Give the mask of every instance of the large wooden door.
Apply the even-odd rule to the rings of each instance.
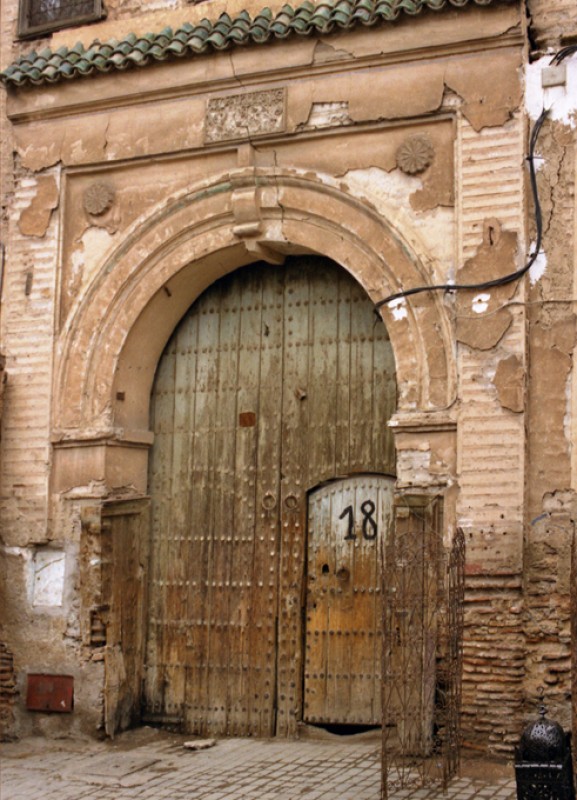
[[[394,364],[387,333],[363,290],[346,272],[326,259],[298,256],[280,268],[256,263],[218,281],[196,302],[179,325],[161,358],[152,395],[152,423],[155,435],[150,467],[150,492],[152,500],[150,606],[145,688],[145,718],[181,724],[186,731],[217,735],[267,735],[293,732],[302,713],[307,492],[324,481],[356,473],[394,473],[394,450],[387,422],[395,406]]]

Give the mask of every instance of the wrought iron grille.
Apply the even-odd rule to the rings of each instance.
[[[92,21],[100,19],[103,15],[102,4],[101,0],[21,0],[19,31],[20,37],[30,37],[56,29]]]
[[[465,542],[463,533],[459,528],[449,551],[444,548],[442,540],[442,507],[441,500],[412,496],[399,498],[396,503],[394,528],[383,556],[384,637],[383,672],[383,798],[388,798],[391,791],[437,785],[444,788],[459,768],[459,725],[461,690]]]

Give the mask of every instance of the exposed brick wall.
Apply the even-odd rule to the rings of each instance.
[[[0,228],[0,241],[5,244],[7,239],[8,206],[13,188],[12,135],[11,126],[6,117],[6,90],[0,85]],[[0,3],[0,69],[3,69],[11,61],[13,45],[13,31],[15,31],[15,15],[18,5],[12,0]]]
[[[570,728],[571,664],[570,600],[571,590],[571,551],[577,508],[575,493],[575,458],[574,449],[576,400],[574,396],[574,355],[576,324],[571,298],[575,297],[573,263],[575,248],[575,156],[574,133],[560,121],[547,120],[539,139],[539,155],[543,156],[538,178],[544,225],[543,247],[547,264],[542,278],[531,287],[529,325],[528,487],[527,505],[528,518],[524,564],[526,657],[525,695],[527,717],[534,716],[540,685],[545,689],[545,699],[551,715]],[[562,4],[551,3],[556,8]]]
[[[574,0],[527,0],[528,12],[530,16],[531,35],[536,46],[540,49],[557,48],[561,41],[561,37],[577,33],[577,22]]]
[[[465,531],[467,543],[467,569],[465,607],[463,697],[463,733],[465,745],[473,749],[510,754],[517,740],[523,697],[524,645],[522,625],[522,559],[524,512],[525,431],[523,414],[515,413],[500,404],[492,379],[500,359],[515,354],[523,363],[525,358],[525,328],[523,311],[515,305],[511,326],[505,336],[489,351],[459,345],[460,401],[458,452],[460,495],[457,503],[458,521]],[[460,215],[462,222],[460,241],[462,261],[472,256],[482,242],[484,222],[489,218],[497,218],[504,230],[516,232],[521,243],[524,235],[524,221],[520,199],[523,195],[523,122],[517,117],[502,128],[485,128],[476,133],[464,120],[460,126],[459,147],[462,169],[458,174]]]
[[[520,576],[468,576],[466,580],[463,703],[464,750],[486,750],[487,744],[492,752],[509,754],[518,741],[518,730],[523,701],[523,683],[525,655],[522,609],[522,581]]]
[[[15,543],[10,537],[11,532],[18,529],[21,535],[39,540],[45,535],[47,474],[49,457],[48,425],[53,299],[57,245],[57,227],[55,218],[45,238],[23,237],[18,230],[18,219],[22,210],[29,205],[35,193],[36,179],[34,174],[20,171],[14,155],[12,127],[6,117],[7,91],[0,86],[1,148],[0,175],[0,238],[5,248],[4,272],[2,278],[2,313],[0,319],[0,340],[2,344],[2,379],[4,413],[2,417],[2,462],[0,468],[0,523],[5,543]],[[48,40],[19,42],[16,38],[19,0],[6,0],[0,4],[0,48],[2,69],[21,53],[49,44]],[[19,525],[24,518],[27,525]]]
[[[525,712],[528,717],[535,716],[539,695],[539,687],[544,689],[545,701],[551,715],[566,728],[570,728],[571,666],[571,601],[569,589],[571,554],[572,526],[566,514],[556,514],[546,517],[533,526],[527,550],[525,577],[525,593],[524,630],[526,641],[526,679],[525,683],[526,703]]]
[[[17,692],[16,685],[16,681],[14,669],[13,656],[4,643],[0,642],[0,741],[6,741],[13,737],[13,725],[14,721],[13,710],[13,706]]]
[[[4,278],[2,328],[0,332],[9,378],[5,390],[0,481],[0,522],[5,543],[14,545],[43,540],[46,534],[48,474],[50,451],[49,429],[54,291],[58,242],[58,223],[54,213],[45,237],[22,236],[17,227],[21,211],[29,206],[36,193],[37,179],[35,175],[22,172],[18,175],[16,189],[10,209],[9,237]],[[52,173],[58,181],[59,171],[53,169]]]

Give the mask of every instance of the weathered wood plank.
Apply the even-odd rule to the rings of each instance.
[[[282,273],[277,267],[265,266],[262,273],[262,282],[260,326],[260,366],[258,407],[256,411],[256,423],[258,439],[258,450],[255,474],[255,487],[256,491],[250,629],[250,649],[253,665],[250,675],[251,728],[261,735],[274,735],[276,720],[275,694],[276,666],[279,506],[279,497],[281,462],[281,432],[278,400],[282,390],[282,347],[283,343],[282,296]]]
[[[154,458],[151,458],[149,481],[154,496],[151,521],[151,537],[149,622],[145,692],[145,702],[149,713],[162,714],[164,707],[164,692],[166,683],[164,673],[164,623],[168,615],[163,584],[166,566],[168,541],[167,537],[171,527],[170,514],[171,510],[174,391],[176,340],[172,340],[167,347],[158,367],[155,383],[155,400],[152,410],[152,423],[155,434]]]
[[[113,736],[117,731],[126,729],[140,720],[142,697],[142,685],[144,658],[144,637],[146,620],[147,592],[145,577],[148,564],[148,549],[149,505],[147,498],[136,501],[117,501],[106,503],[102,511],[103,563],[103,603],[108,609],[108,622],[106,634],[105,669],[105,728],[108,735]]]
[[[350,436],[351,394],[355,388],[351,381],[350,375],[351,369],[351,350],[350,346],[351,326],[351,282],[349,276],[339,271],[337,280],[338,306],[336,316],[338,327],[336,349],[336,374],[334,381],[336,386],[335,417],[335,477],[348,474],[350,470]]]
[[[259,280],[250,269],[241,271],[236,296],[231,298],[231,306],[239,315],[239,329],[237,343],[238,378],[237,388],[234,477],[234,556],[231,574],[234,592],[231,602],[233,609],[230,619],[235,625],[231,631],[231,658],[236,664],[235,672],[229,672],[229,694],[230,715],[229,730],[231,735],[250,735],[250,691],[252,663],[250,632],[253,577],[253,555],[256,508],[255,466],[258,454],[256,415],[258,408],[260,349],[253,344],[260,339],[260,314],[254,314],[254,305],[260,301],[261,289]]]
[[[333,265],[323,263],[306,272],[301,279],[308,281],[310,302],[308,310],[309,323],[307,396],[306,401],[308,409],[308,466],[307,486],[335,477],[335,471],[337,390],[336,367],[338,348],[338,306],[337,299],[338,274]]]
[[[282,437],[281,546],[278,639],[278,676],[277,683],[278,705],[278,733],[290,736],[296,729],[297,718],[301,713],[300,691],[302,671],[302,624],[301,617],[306,530],[306,494],[310,448],[310,428],[309,424],[310,402],[308,391],[311,325],[310,290],[305,258],[287,268],[285,278],[283,376],[282,409]]]
[[[233,512],[234,472],[232,466],[235,460],[236,371],[237,367],[236,344],[238,340],[239,315],[230,311],[229,294],[219,283],[219,293],[214,298],[214,312],[217,318],[214,354],[216,374],[214,392],[214,435],[212,502],[213,559],[210,567],[213,604],[210,632],[211,638],[209,676],[209,701],[213,708],[214,733],[224,734],[228,733],[229,717],[229,676],[231,669],[230,636],[230,593],[231,589],[230,566],[233,554],[232,532],[233,528]]]

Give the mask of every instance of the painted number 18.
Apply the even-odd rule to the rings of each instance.
[[[371,500],[365,500],[360,507],[362,518],[361,528],[363,538],[367,540],[372,540],[376,539],[378,532],[378,527],[374,515],[376,508],[375,503]],[[347,532],[345,536],[345,540],[354,540],[358,537],[355,532],[355,526],[354,509],[352,505],[348,505],[340,514],[339,519],[347,519]]]

